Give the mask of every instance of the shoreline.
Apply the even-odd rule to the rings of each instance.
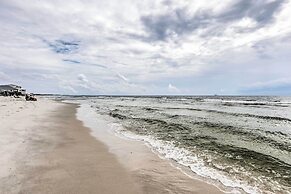
[[[5,138],[0,141],[0,152],[2,156],[0,160],[0,193],[198,193],[223,193],[213,185],[192,179],[173,166],[167,161],[160,158],[156,154],[152,153],[148,147],[142,148],[138,146],[134,150],[124,149],[130,142],[126,145],[118,141],[114,142],[115,146],[109,146],[93,134],[97,130],[88,127],[81,121],[76,118],[78,105],[49,100],[42,98],[37,102],[27,102],[19,100],[16,102],[10,99],[4,100],[1,97],[0,102],[2,112],[0,116],[2,125],[0,128],[0,135]],[[105,131],[100,130],[99,135]],[[120,137],[112,136],[113,137],[121,139]]]
[[[116,132],[116,126],[111,124],[115,122],[111,118],[105,119],[100,115],[97,114],[87,105],[82,104],[78,109],[77,114],[77,118],[83,121],[85,126],[91,129],[91,135],[95,137],[98,140],[103,142],[108,147],[110,152],[117,156],[118,160],[130,171],[132,172],[134,176],[138,176],[142,175],[147,177],[151,177],[151,180],[158,180],[159,183],[163,185],[170,185],[174,187],[170,188],[163,188],[166,190],[175,190],[180,189],[178,193],[225,193],[225,188],[220,184],[221,188],[217,186],[214,182],[208,181],[202,177],[199,176],[189,169],[177,163],[173,160],[167,159],[154,150],[147,142],[130,138],[121,133]]]

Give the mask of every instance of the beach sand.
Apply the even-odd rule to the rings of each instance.
[[[26,102],[20,99],[6,98],[0,97],[0,193],[102,193],[206,193],[221,193],[221,191],[214,186],[201,181],[190,178],[176,168],[169,162],[160,158],[143,145],[141,149],[135,146],[135,150],[130,150],[130,147],[126,150],[116,152],[118,144],[111,148],[91,135],[91,130],[83,125],[81,121],[76,118],[76,114],[78,105],[72,104],[67,104],[42,98],[36,102]],[[129,153],[134,155],[129,159]]]

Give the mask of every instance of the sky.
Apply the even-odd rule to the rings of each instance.
[[[291,0],[173,0],[68,0],[0,0],[0,84],[13,83],[20,84],[30,92],[41,93],[107,95],[223,95],[291,95]]]

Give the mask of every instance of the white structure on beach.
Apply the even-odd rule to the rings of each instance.
[[[6,93],[6,94],[13,93],[20,95],[24,95],[26,94],[26,90],[24,89],[20,86],[12,84],[8,84],[10,85],[0,85],[0,96],[2,93],[2,95]]]

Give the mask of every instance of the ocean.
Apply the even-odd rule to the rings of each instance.
[[[172,160],[190,169],[199,176],[216,181],[228,187],[237,188],[242,191],[248,193],[291,193],[291,97],[219,96],[171,96],[123,97],[98,96],[98,97],[82,98],[86,103],[99,114],[113,118],[114,123],[119,125],[117,132],[134,139],[145,141],[155,151],[164,157]]]

